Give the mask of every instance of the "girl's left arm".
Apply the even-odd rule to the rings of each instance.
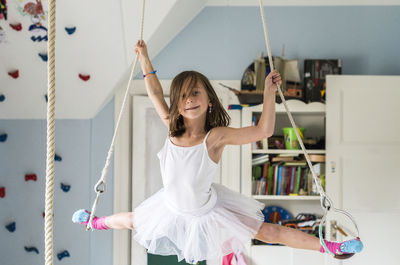
[[[273,135],[275,124],[275,97],[277,89],[277,85],[280,85],[282,83],[280,74],[275,70],[268,75],[265,80],[265,84],[263,104],[263,108],[261,116],[259,121],[257,125],[240,128],[222,127],[214,128],[216,139],[219,139],[219,145],[222,147],[228,145],[239,145],[246,144],[258,141],[262,139],[267,138]]]

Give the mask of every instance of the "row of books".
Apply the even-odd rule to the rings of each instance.
[[[317,195],[318,191],[310,170],[305,162],[283,162],[275,163],[267,162],[263,164],[253,165],[252,195]],[[324,171],[325,163],[318,163],[313,165],[314,171],[319,178],[323,189],[325,189],[325,176]]]

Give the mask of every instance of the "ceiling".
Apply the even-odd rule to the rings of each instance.
[[[96,0],[81,1],[77,0],[57,1],[56,50],[56,119],[91,119],[98,113],[114,94],[115,89],[126,80],[135,56],[133,48],[140,35],[142,0],[120,0],[116,1]],[[47,64],[39,54],[46,54],[47,41],[40,39],[46,36],[48,0],[41,0],[43,11],[42,14],[38,0],[7,0],[7,20],[0,18],[0,91],[0,119],[46,119]],[[146,0],[144,25],[144,39],[148,45],[150,57],[154,58],[205,6],[227,5],[245,6],[258,6],[258,0]],[[264,5],[382,5],[399,4],[397,0],[343,0],[264,0]],[[42,22],[42,27],[29,30],[38,21]],[[20,31],[15,30],[9,25],[22,26]],[[14,73],[18,70],[19,77],[15,78],[8,74]],[[75,29],[74,34],[66,32]],[[82,80],[90,75],[90,80]]]

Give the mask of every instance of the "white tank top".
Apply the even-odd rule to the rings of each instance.
[[[212,209],[216,202],[216,192],[211,185],[218,165],[209,157],[206,144],[206,140],[210,132],[208,132],[201,144],[189,147],[185,147],[174,145],[168,136],[163,147],[157,154],[160,160],[160,167],[164,189],[164,193],[167,206],[177,213],[194,215],[198,216],[202,215]]]

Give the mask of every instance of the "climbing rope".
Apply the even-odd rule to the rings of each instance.
[[[138,59],[137,55],[136,55],[130,75],[126,89],[123,101],[120,112],[118,117],[111,144],[109,149],[104,168],[103,168],[101,176],[98,182],[95,184],[94,189],[97,194],[92,207],[88,224],[87,225],[86,230],[92,229],[91,223],[95,213],[98,201],[100,196],[106,189],[106,177],[109,167],[111,159],[112,154],[114,150],[115,141],[122,115],[124,111],[129,92],[130,85],[133,79],[133,75],[135,71]],[[140,27],[140,40],[142,43],[143,37],[144,18],[145,6],[145,0],[143,0],[142,3],[141,26]]]
[[[47,150],[46,173],[45,204],[45,265],[53,265],[53,210],[54,188],[54,171],[55,149],[55,84],[56,80],[55,75],[55,51],[56,29],[56,0],[49,0],[48,5],[49,14],[48,39],[48,85],[47,122]]]
[[[357,237],[359,237],[359,231],[356,223],[351,215],[345,211],[335,208],[331,199],[327,195],[323,189],[321,185],[321,181],[317,176],[315,172],[306,149],[301,138],[297,127],[290,112],[280,86],[278,84],[278,91],[281,99],[293,128],[299,141],[301,147],[311,172],[321,198],[321,206],[324,210],[324,214],[321,220],[319,227],[319,234],[320,242],[326,252],[332,255],[337,256],[328,249],[323,239],[322,232],[322,228],[326,221],[327,215],[330,210],[346,215],[353,223],[356,229],[357,233]],[[270,47],[270,43],[267,26],[266,24],[263,5],[262,0],[259,0],[259,4],[260,10],[263,26],[266,45],[271,73],[274,69],[274,67]]]

